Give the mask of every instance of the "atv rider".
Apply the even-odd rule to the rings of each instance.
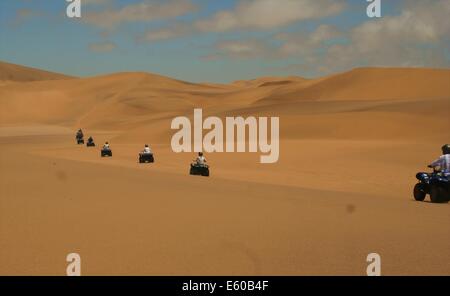
[[[143,149],[142,154],[152,154],[152,152],[148,144],[145,144],[144,151]]]
[[[103,150],[110,150],[109,142],[105,142],[105,144],[103,146]]]
[[[84,135],[81,128],[77,131],[76,138],[77,139],[83,139]]]
[[[93,143],[94,141],[92,137],[93,136],[90,136],[87,141],[89,142],[87,143]]]
[[[205,157],[203,156],[203,152],[199,152],[198,155],[198,156],[195,161],[198,166],[205,166],[207,161]]]
[[[441,156],[428,166],[434,169],[438,167],[439,167],[441,172],[442,172],[446,175],[450,175],[450,144],[447,144],[442,147],[442,151],[443,155]]]

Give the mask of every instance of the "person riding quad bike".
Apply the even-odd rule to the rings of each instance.
[[[112,152],[110,146],[108,142],[105,142],[101,151],[101,157],[109,156],[112,157]]]
[[[208,177],[210,174],[209,170],[209,166],[206,163],[207,161],[202,152],[199,152],[197,157],[191,165],[190,170],[190,175],[199,175]]]
[[[430,196],[431,202],[436,203],[450,202],[450,145],[447,144],[442,147],[442,156],[431,163],[428,167],[433,169],[433,173],[419,172],[415,177],[420,181],[415,185],[413,193],[416,201],[423,201],[428,193]]]
[[[148,144],[146,144],[144,148],[144,150],[139,153],[139,163],[153,163],[154,161],[154,157],[152,152]]]
[[[430,168],[434,168],[438,167],[440,171],[447,173],[450,173],[450,144],[445,144],[447,145],[442,146],[442,154],[439,158],[432,162],[429,166]]]
[[[90,136],[87,141],[87,142],[86,146],[89,147],[95,147],[95,144],[93,138]]]
[[[77,143],[78,144],[84,144],[84,135],[81,128],[77,131],[76,137]]]

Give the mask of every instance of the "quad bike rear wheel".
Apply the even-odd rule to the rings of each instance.
[[[202,171],[201,175],[205,177],[209,177],[210,173],[209,175],[209,169],[204,169],[206,170]]]
[[[139,163],[154,163],[154,158],[153,154],[147,155],[143,154],[139,156]]]
[[[449,202],[449,193],[447,189],[443,186],[439,184],[433,184],[431,187],[430,194],[431,202],[434,203],[445,203]]]

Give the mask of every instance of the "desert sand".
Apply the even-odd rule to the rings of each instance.
[[[82,275],[365,275],[367,254],[374,252],[381,254],[383,275],[450,275],[450,205],[414,201],[411,193],[417,171],[426,171],[426,165],[439,156],[441,145],[450,142],[450,70],[366,68],[316,79],[304,79],[300,77],[268,77],[228,84],[190,83],[148,73],[122,73],[86,78],[76,78],[0,62],[0,275],[65,275],[66,255],[75,251],[82,256]],[[203,108],[204,116],[280,116],[280,161],[274,165],[259,164],[259,153],[217,153],[207,155],[212,174],[210,178],[188,176],[189,164],[195,154],[174,154],[170,148],[171,120],[178,115],[192,117],[193,108]],[[114,153],[114,158],[101,160],[98,149],[75,145],[74,133],[80,127],[99,144],[109,140]],[[137,164],[137,155],[145,143],[151,144],[157,162],[150,165]]]

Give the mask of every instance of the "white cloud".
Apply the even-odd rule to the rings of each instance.
[[[138,37],[137,40],[141,42],[144,41],[157,41],[171,39],[180,37],[188,35],[193,32],[191,26],[184,24],[175,24],[169,27],[164,27],[159,29],[151,30],[148,31],[144,34]]]
[[[258,29],[263,30],[276,28],[286,26],[293,23],[305,20],[317,19],[337,14],[341,12],[345,5],[343,0],[250,0],[246,1],[242,1],[232,10],[223,11],[219,12],[212,17],[208,19],[195,22],[195,27],[201,31],[208,31],[219,32],[243,29]]]
[[[89,50],[93,51],[91,52],[102,53],[110,52],[113,50],[117,47],[115,43],[111,42],[102,42],[98,43],[93,43],[89,45]]]
[[[302,57],[303,61],[309,59],[317,54],[317,49],[326,48],[326,42],[334,38],[341,36],[341,34],[335,27],[328,25],[321,25],[310,33],[305,32],[289,33],[281,33],[277,34],[271,38],[279,41],[279,43],[272,43],[266,40],[260,39],[247,39],[222,41],[215,44],[216,53],[212,55],[217,59],[225,57],[234,58],[273,58],[282,59],[292,57]]]
[[[192,23],[177,24],[163,28],[149,31],[138,39],[142,41],[150,41],[163,40],[180,37],[199,32],[222,32],[226,31],[248,29],[263,30],[274,29],[292,24],[300,21],[321,18],[337,14],[341,12],[344,8],[344,0],[241,0],[237,6],[232,10],[221,11],[209,18],[196,21]]]
[[[81,19],[86,23],[108,29],[115,27],[123,23],[132,22],[148,22],[158,20],[174,18],[183,15],[190,13],[196,10],[196,6],[189,0],[168,0],[164,1],[145,1],[138,3],[125,6],[119,9],[113,9],[109,8],[102,11],[97,11],[87,12]]]
[[[332,70],[340,70],[360,65],[375,66],[400,66],[437,67],[448,66],[450,62],[443,52],[450,49],[450,0],[424,0],[420,1],[408,1],[399,16],[385,16],[380,19],[368,21],[354,28],[348,35],[349,45],[335,45],[329,48],[326,63],[328,68]]]
[[[340,31],[335,27],[328,25],[321,25],[311,32],[280,33],[269,39],[279,41],[270,43],[267,39],[255,40],[239,40],[223,42],[216,45],[215,58],[274,58],[279,61],[294,60],[292,68],[286,64],[281,68],[290,70],[301,69],[302,74],[315,75],[322,75],[364,66],[384,67],[450,67],[450,39],[450,0],[424,0],[422,1],[407,1],[404,8],[399,15],[391,16],[384,16],[380,19],[371,19],[345,32]]]
[[[82,5],[103,5],[110,4],[114,1],[110,0],[83,0],[81,1]]]
[[[282,41],[283,43],[279,49],[280,56],[293,56],[314,54],[317,50],[326,47],[326,42],[343,35],[336,27],[329,25],[321,25],[312,32],[310,33],[302,32],[285,34],[287,33],[277,34],[276,38]]]
[[[223,57],[238,58],[248,58],[269,57],[275,53],[275,50],[267,43],[263,41],[254,39],[248,40],[234,40],[224,41],[218,42],[215,46],[217,52],[213,55],[217,58]]]

